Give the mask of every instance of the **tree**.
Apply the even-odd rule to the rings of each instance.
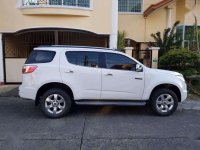
[[[200,47],[199,38],[199,34],[198,25],[197,16],[194,12],[193,14],[195,21],[194,25],[195,27],[195,33],[197,44],[197,49],[200,53]],[[195,0],[194,3],[193,10],[195,8],[197,4],[197,0]]]
[[[125,38],[126,34],[123,30],[123,32],[118,31],[118,36],[117,47],[119,50],[123,50],[125,46]]]
[[[163,35],[164,36],[161,36],[161,32],[158,32],[154,34],[151,34],[151,35],[155,41],[156,42],[154,46],[160,47],[159,56],[161,56],[170,50],[170,49],[175,48],[179,48],[180,42],[181,42],[180,40],[176,40],[176,32],[175,32],[177,25],[181,22],[177,21],[176,21],[173,26],[172,28],[168,28],[164,30]]]

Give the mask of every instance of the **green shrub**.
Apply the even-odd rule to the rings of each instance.
[[[123,50],[125,46],[125,38],[126,34],[123,30],[123,32],[118,31],[118,38],[117,43],[117,47],[119,50]]]
[[[199,72],[195,69],[193,68],[189,68],[185,70],[175,70],[181,73],[185,76],[190,76],[199,74],[197,73]]]
[[[198,74],[199,72],[200,74],[200,54],[184,49],[177,49],[175,50],[171,50],[167,53],[161,57],[160,56],[159,63],[159,68],[170,70],[177,71],[181,73],[185,76],[189,76]]]

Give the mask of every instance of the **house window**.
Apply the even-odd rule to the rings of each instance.
[[[50,5],[62,5],[71,6],[86,7],[90,7],[90,0],[49,0]]]
[[[90,0],[78,0],[78,6],[81,7],[90,7]]]
[[[142,12],[143,4],[143,0],[119,0],[119,9],[118,7],[119,12],[127,12],[140,13]]]
[[[176,28],[177,40],[182,41],[182,45],[183,47],[188,49],[193,50],[197,49],[198,45],[198,43],[200,43],[200,26],[198,26],[198,38],[197,36],[196,27],[194,26],[179,26]],[[198,39],[199,41],[197,41]]]
[[[52,5],[62,5],[62,0],[49,0],[49,4]]]

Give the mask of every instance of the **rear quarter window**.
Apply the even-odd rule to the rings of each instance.
[[[56,53],[55,51],[49,51],[37,50],[33,50],[28,58],[25,63],[26,64],[42,63],[47,63],[51,62],[54,58]]]

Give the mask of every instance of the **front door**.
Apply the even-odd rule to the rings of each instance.
[[[128,57],[124,55],[113,53],[104,53],[105,63],[105,67],[102,71],[102,88],[101,99],[105,99],[122,100],[120,99],[129,100],[138,100],[142,98],[143,91],[144,85],[144,72],[136,72],[135,70],[136,66],[136,62]]]

